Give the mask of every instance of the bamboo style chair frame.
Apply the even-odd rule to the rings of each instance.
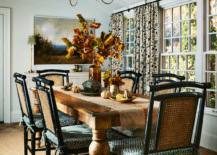
[[[42,121],[44,128],[44,132],[48,132],[46,131],[49,130],[55,134],[58,140],[58,147],[60,147],[64,145],[63,138],[61,131],[61,129],[58,116],[57,113],[57,108],[53,90],[52,86],[54,85],[54,82],[50,80],[44,79],[40,77],[35,77],[32,79],[35,83],[36,81],[36,89],[39,100],[39,106],[42,116]],[[74,153],[72,154],[84,153],[88,152],[88,148],[83,148],[81,149],[72,149],[64,150],[64,153]],[[39,91],[46,94],[46,98],[48,106],[46,109],[44,107],[42,108],[41,100],[39,95]],[[55,145],[52,141],[46,138],[46,155],[50,155],[50,144]],[[43,82],[44,86],[42,84]],[[47,116],[44,115],[46,114]]]
[[[201,135],[203,120],[205,104],[206,96],[206,89],[211,88],[211,84],[209,83],[186,82],[174,82],[168,84],[147,86],[147,90],[150,92],[150,96],[148,114],[147,120],[146,131],[144,139],[144,155],[148,155],[148,153],[154,153],[171,150],[187,148],[193,147],[193,151],[194,150],[198,151],[201,137]],[[165,103],[163,103],[171,99],[173,100],[177,98],[200,98],[200,103],[198,103],[195,109],[194,114],[194,120],[192,124],[191,132],[189,144],[187,145],[182,146],[182,143],[181,145],[177,147],[164,149],[167,147],[159,147],[161,138],[160,140],[161,131],[163,127],[162,125],[165,110]],[[160,103],[158,119],[156,132],[154,144],[154,148],[153,150],[149,150],[151,131],[153,110],[154,100],[162,101]],[[175,88],[180,88],[183,87],[191,87],[198,88],[202,89],[202,93],[192,93],[188,92],[180,93],[174,93],[156,96],[154,96],[155,92],[161,90]],[[191,143],[191,139],[193,135],[193,128],[197,109],[198,105],[199,107],[198,117],[197,119],[196,126],[196,130],[193,143]],[[180,103],[183,104],[183,102]],[[181,130],[180,133],[182,132]]]
[[[64,86],[64,77],[66,77],[66,82],[69,83],[69,77],[68,73],[71,71],[67,70],[53,69],[46,69],[44,70],[37,70],[37,72],[39,76],[49,80],[55,81],[56,80],[58,81],[57,77],[62,77],[62,84],[57,84],[59,85],[54,84],[54,86]],[[49,79],[47,78],[50,77]]]
[[[131,90],[132,93],[136,93],[137,87],[138,87],[139,79],[142,75],[141,73],[137,73],[133,71],[119,71],[117,72],[120,77],[121,75],[121,79],[131,79],[133,82]],[[136,76],[134,77],[133,77],[125,74],[128,74]],[[125,76],[122,76],[123,75]]]
[[[162,84],[174,82],[181,82],[185,80],[185,76],[182,76],[170,73],[166,73],[162,74],[153,74],[152,76],[154,79],[154,85],[156,85],[162,83]],[[181,92],[181,88],[176,88],[175,87],[174,92]],[[178,81],[172,80],[169,78],[171,78],[176,78],[177,80]],[[169,79],[165,79],[167,76]]]
[[[45,149],[43,148],[39,149],[35,149],[35,142],[36,140],[40,140],[42,138],[36,138],[36,132],[42,132],[43,128],[38,128],[33,124],[35,124],[32,111],[28,93],[27,89],[26,80],[25,82],[26,76],[18,73],[14,73],[14,76],[17,89],[20,106],[22,115],[22,119],[25,116],[29,117],[30,123],[32,130],[30,130],[31,134],[31,139],[28,139],[28,128],[27,124],[23,121],[24,129],[24,154],[27,155],[28,150],[33,154],[31,155],[35,155],[35,151],[44,151]],[[30,146],[28,144],[28,141],[31,141],[31,149]]]

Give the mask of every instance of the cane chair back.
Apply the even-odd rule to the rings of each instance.
[[[26,115],[29,119],[31,124],[34,124],[33,114],[32,113],[31,106],[28,93],[27,89],[26,80],[25,82],[26,76],[18,73],[14,73],[14,76],[17,89],[19,101],[22,114],[22,118],[23,117]]]
[[[212,87],[210,83],[183,82],[182,82],[174,82],[172,83],[154,86],[148,86],[147,89],[151,92],[150,97],[148,114],[144,144],[145,145],[144,150],[145,154],[152,153],[162,152],[170,150],[188,148],[193,148],[194,151],[198,151],[199,147],[203,119],[204,109],[206,94],[206,89]],[[156,101],[160,101],[160,105],[159,110],[157,126],[155,138],[154,145],[153,149],[149,151],[150,139],[151,128],[152,122],[152,117],[154,100]],[[154,93],[161,90],[168,89],[180,88],[181,87],[190,87],[199,88],[203,89],[202,93],[197,92],[193,93],[187,92],[177,93],[173,93],[161,95],[154,96]],[[195,121],[197,122],[196,127],[196,131],[193,144],[191,142]],[[196,112],[199,105],[199,110],[198,117],[196,117]],[[198,102],[200,98],[200,103]]]
[[[42,116],[44,127],[45,132],[48,130],[52,132],[53,134],[57,135],[59,142],[59,144],[63,144],[61,131],[57,108],[52,87],[54,84],[54,82],[43,78],[41,77],[40,77],[33,78],[33,81],[36,82],[36,90],[38,95],[39,105]]]
[[[160,85],[169,83],[173,82],[177,82],[185,80],[185,77],[184,76],[180,76],[175,74],[167,73],[163,74],[153,74],[152,76],[154,79],[154,85]],[[176,89],[167,89],[158,91],[156,94],[157,95],[167,94],[175,92],[180,92],[181,90],[181,88],[176,88],[178,89],[174,88]]]
[[[121,85],[121,90],[123,90],[127,89],[131,91],[132,93],[136,93],[137,87],[139,82],[139,78],[143,75],[142,74],[134,72],[135,71],[118,71],[118,74],[121,78],[124,83],[125,81],[125,83],[122,87]]]
[[[47,69],[45,70],[37,70],[37,72],[39,75],[39,76],[44,78],[48,80],[54,81],[54,86],[64,86],[64,78],[66,78],[66,82],[69,83],[69,75],[68,77],[69,70],[65,70],[51,69]]]

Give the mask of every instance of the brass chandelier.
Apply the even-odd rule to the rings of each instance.
[[[76,0],[76,3],[74,4],[72,4],[71,0],[69,0],[71,6],[76,6],[78,1],[79,0]],[[100,0],[105,4],[110,4],[114,1],[113,0],[110,2],[109,3],[105,2],[103,1],[105,0]]]

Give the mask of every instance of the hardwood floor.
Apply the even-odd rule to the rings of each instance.
[[[19,132],[23,131],[23,127],[21,127],[20,128],[19,123],[15,123],[5,124],[0,123],[0,136],[2,132],[3,133],[10,133]],[[200,148],[199,150],[202,155],[217,155],[217,152],[215,152],[211,150],[201,147]],[[0,140],[1,142],[1,138]]]

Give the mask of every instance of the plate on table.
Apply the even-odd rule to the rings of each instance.
[[[126,99],[118,100],[117,101],[116,96],[112,96],[108,98],[112,99],[111,100],[122,103],[129,103],[133,101],[135,99],[137,98],[134,96],[130,99]]]
[[[97,93],[91,92],[86,92],[83,90],[79,90],[79,93],[83,94],[81,95],[90,96],[101,96],[101,92],[95,92]]]

